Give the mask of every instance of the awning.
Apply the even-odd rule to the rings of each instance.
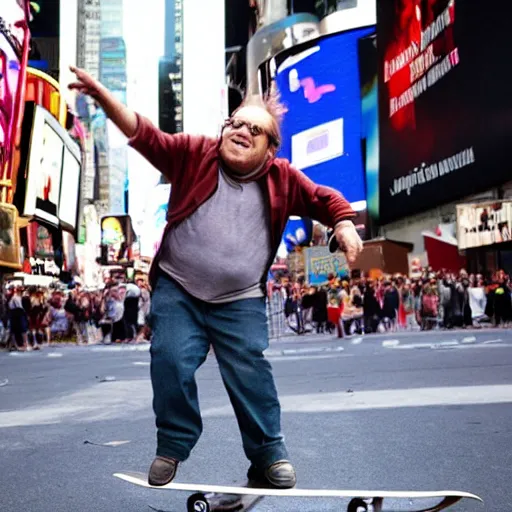
[[[435,271],[445,269],[449,271],[458,273],[461,269],[466,267],[466,260],[465,256],[461,256],[459,252],[457,240],[454,234],[455,226],[454,222],[449,224],[440,224],[435,231],[423,231],[425,249],[427,253],[429,266]]]

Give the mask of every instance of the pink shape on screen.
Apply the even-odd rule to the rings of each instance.
[[[331,84],[327,84],[323,85],[317,87],[313,78],[308,77],[299,81],[304,90],[304,96],[308,101],[310,103],[314,103],[320,100],[324,94],[335,91],[336,89],[335,85]]]

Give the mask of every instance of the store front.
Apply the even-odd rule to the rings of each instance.
[[[459,248],[465,251],[468,262],[468,270],[476,273],[491,274],[498,270],[504,270],[509,276],[512,272],[512,200],[495,200],[493,201],[461,204],[457,206],[457,225]]]

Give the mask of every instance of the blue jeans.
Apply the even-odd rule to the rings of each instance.
[[[174,458],[180,461],[186,460],[202,433],[202,422],[198,400],[195,372],[205,360],[211,344],[215,352],[223,381],[234,409],[242,437],[245,454],[254,466],[265,468],[275,461],[288,458],[280,426],[280,406],[270,364],[262,353],[268,346],[267,318],[264,299],[247,299],[221,304],[212,304],[194,298],[172,279],[160,274],[152,297],[151,324],[153,335],[151,349],[151,375],[154,395],[153,406],[156,417],[157,435],[157,455]]]

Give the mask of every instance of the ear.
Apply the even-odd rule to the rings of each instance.
[[[276,156],[277,152],[277,148],[274,145],[270,144],[267,150],[267,154],[270,159],[274,159]]]

